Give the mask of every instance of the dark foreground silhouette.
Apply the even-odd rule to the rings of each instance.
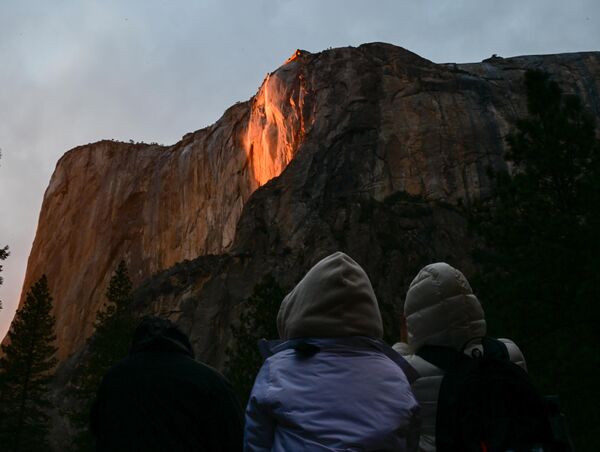
[[[194,360],[192,348],[187,337],[170,321],[153,317],[145,319],[135,332],[129,356],[111,368],[103,380],[91,416],[91,428],[97,442],[97,451],[241,451],[243,438],[243,420],[241,408],[234,393],[226,379],[213,369]]]

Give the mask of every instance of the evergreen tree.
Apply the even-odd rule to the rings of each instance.
[[[8,251],[8,246],[3,247],[5,248],[0,248],[0,261],[2,261],[6,259],[9,255],[10,254]],[[2,285],[3,281],[3,279],[0,275],[0,285]],[[2,302],[0,299],[0,309],[2,309]],[[0,272],[2,271],[3,267],[4,266],[0,265]]]
[[[78,371],[75,382],[78,407],[70,416],[71,420],[78,432],[75,442],[76,450],[80,451],[89,450],[94,450],[94,442],[89,429],[89,419],[92,406],[102,379],[110,367],[127,355],[132,337],[136,324],[136,319],[132,311],[132,286],[125,262],[121,261],[111,279],[106,293],[107,303],[98,313],[94,324],[95,332],[88,340],[88,350]]]
[[[52,300],[48,288],[46,276],[42,276],[40,280],[35,283],[27,294],[25,302],[17,312],[8,335],[8,341],[2,348],[3,356],[0,360],[0,443],[3,451],[48,451],[46,439],[49,428],[49,418],[46,411],[52,406],[46,398],[48,384],[51,378],[51,372],[57,362],[54,356],[57,349],[54,344],[56,337],[54,332],[55,326],[54,318],[51,314]]]
[[[600,450],[600,443],[593,429],[600,421],[596,404],[600,394],[595,378],[600,367],[600,357],[596,349],[600,338],[596,322],[600,315],[597,259],[600,251],[600,145],[596,136],[594,119],[584,111],[581,101],[577,97],[564,95],[558,85],[546,73],[528,72],[525,77],[529,116],[516,122],[514,132],[507,137],[510,150],[507,156],[513,167],[512,174],[501,172],[495,173],[496,191],[494,196],[476,207],[471,218],[475,230],[484,240],[485,248],[476,250],[475,256],[484,269],[474,283],[478,287],[487,315],[490,331],[512,336],[523,348],[531,374],[545,392],[559,392],[580,450]]]
[[[234,341],[233,346],[227,349],[226,375],[232,384],[244,407],[247,402],[256,376],[262,364],[262,358],[258,350],[257,343],[261,338],[272,339],[279,338],[276,323],[277,316],[281,302],[285,296],[285,292],[279,285],[273,276],[269,274],[260,283],[255,286],[252,294],[246,301],[244,310],[241,314],[239,325],[230,327]]]

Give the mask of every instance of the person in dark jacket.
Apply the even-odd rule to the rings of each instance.
[[[242,450],[243,434],[243,414],[239,403],[228,381],[214,369],[195,360],[191,345],[187,337],[170,321],[156,317],[146,317],[134,333],[130,355],[112,367],[103,378],[91,415],[91,430],[96,439],[97,451],[158,451],[237,452]]]

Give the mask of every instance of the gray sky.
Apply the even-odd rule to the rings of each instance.
[[[0,338],[4,336],[16,308],[44,192],[58,158],[71,147],[107,138],[173,144],[185,133],[213,124],[232,103],[249,98],[256,92],[266,73],[278,68],[298,47],[315,53],[329,47],[356,46],[366,42],[382,41],[401,46],[435,62],[477,62],[495,53],[502,56],[600,50],[600,0],[301,0],[134,0],[4,1],[0,5],[0,168],[0,245],[9,244],[12,254],[4,263],[4,285],[0,287],[4,308],[0,313]]]

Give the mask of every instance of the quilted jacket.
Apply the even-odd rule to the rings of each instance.
[[[415,396],[421,407],[421,431],[419,452],[435,452],[435,424],[439,391],[444,373],[441,369],[428,362],[414,353],[423,345],[449,346],[459,350],[466,344],[465,353],[470,354],[474,348],[481,348],[479,338],[486,335],[487,331],[484,312],[479,301],[473,292],[467,280],[461,272],[445,263],[434,263],[423,268],[411,283],[406,297],[404,309],[408,338],[407,343],[396,343],[393,348],[402,354],[419,375],[411,385]],[[507,347],[511,361],[526,369],[526,365],[522,353],[514,343],[507,339],[500,339]]]

